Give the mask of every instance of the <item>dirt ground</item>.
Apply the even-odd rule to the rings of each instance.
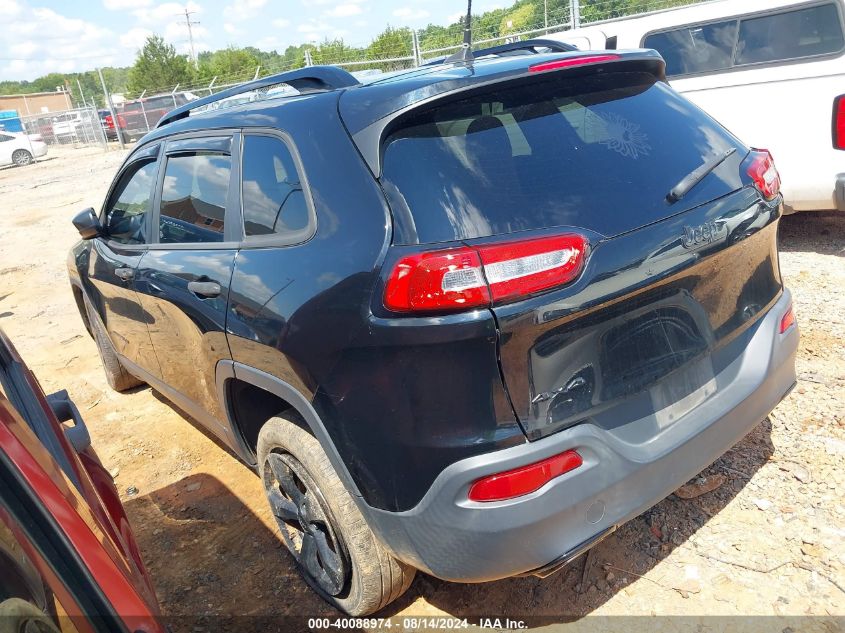
[[[720,484],[715,490],[688,501],[673,495],[632,521],[565,570],[546,579],[523,578],[478,585],[456,585],[419,574],[407,595],[381,615],[488,617],[545,616],[548,623],[591,615],[845,615],[845,282],[845,217],[834,214],[807,213],[785,218],[781,226],[781,262],[786,284],[792,289],[802,338],[798,359],[799,385],[769,418],[704,473],[704,485]],[[38,165],[0,170],[0,323],[48,391],[67,388],[87,420],[97,451],[115,477],[166,614],[197,617],[183,630],[214,630],[214,614],[338,616],[304,585],[279,541],[256,476],[148,387],[122,396],[108,389],[93,342],[84,331],[66,280],[66,255],[77,237],[69,219],[85,206],[99,207],[123,152],[79,149],[53,153]],[[815,622],[825,631],[837,630],[841,621]],[[126,495],[132,485],[139,493]]]

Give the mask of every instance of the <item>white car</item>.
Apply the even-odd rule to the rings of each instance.
[[[43,157],[47,152],[47,145],[42,141],[22,133],[0,132],[0,166],[12,164],[22,166],[32,163],[35,158]]]
[[[625,19],[614,20],[543,37],[569,42],[581,49],[649,48],[657,50],[666,61],[668,78],[673,88],[701,107],[751,147],[770,149],[781,175],[786,211],[845,209],[845,11],[842,0],[719,0]]]

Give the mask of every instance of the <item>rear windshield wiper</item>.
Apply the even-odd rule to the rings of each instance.
[[[686,176],[667,194],[666,199],[669,204],[674,204],[680,200],[729,157],[737,151],[736,147],[732,147],[724,152],[714,156]]]

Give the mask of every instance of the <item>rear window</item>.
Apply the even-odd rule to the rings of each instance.
[[[395,217],[394,243],[404,244],[459,240],[557,226],[583,227],[611,236],[655,221],[741,188],[738,165],[745,153],[736,139],[685,99],[650,74],[614,73],[577,78],[567,77],[500,88],[421,112],[385,141],[382,181]],[[666,195],[681,179],[716,153],[724,152],[731,147],[741,149],[676,205],[667,205]]]

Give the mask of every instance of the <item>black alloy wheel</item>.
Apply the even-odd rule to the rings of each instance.
[[[351,567],[347,551],[336,529],[328,506],[313,479],[298,460],[288,453],[270,452],[267,457],[263,470],[263,482],[270,505],[281,531],[285,544],[308,581],[317,590],[331,596],[339,596],[347,587],[351,574]]]

